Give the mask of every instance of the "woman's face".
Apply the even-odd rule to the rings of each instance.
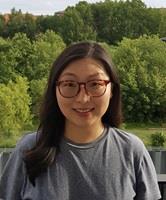
[[[80,89],[79,93],[75,96],[71,98],[66,98],[61,95],[57,85],[56,89],[56,96],[59,107],[66,119],[65,124],[68,127],[72,127],[83,128],[96,125],[101,124],[101,118],[105,113],[108,107],[111,96],[111,83],[107,83],[106,90],[102,96],[98,97],[93,97],[88,94],[85,89],[84,84],[80,85]],[[96,60],[89,58],[84,58],[72,62],[67,66],[61,74],[58,81],[71,81],[66,83],[62,86],[65,88],[73,89],[73,81],[80,82],[85,82],[95,80],[109,80],[109,77],[105,71],[102,63]],[[91,83],[90,86],[91,88]]]

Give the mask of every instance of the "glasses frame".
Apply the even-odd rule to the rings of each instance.
[[[60,95],[65,98],[71,98],[75,97],[79,94],[81,89],[80,86],[83,85],[86,93],[88,95],[91,97],[100,97],[104,95],[106,91],[107,87],[107,85],[112,81],[108,80],[103,80],[100,79],[96,80],[92,80],[85,82],[81,82],[69,80],[60,81],[56,81],[56,85],[58,88]],[[76,94],[77,95],[70,96],[72,97],[65,96],[61,93],[60,86],[60,84],[66,82],[70,82],[68,81],[75,82],[79,85],[77,86],[79,86],[78,91]],[[86,86],[88,82],[92,82],[93,81],[103,81],[105,86],[106,86],[104,91],[101,95],[97,96],[96,96],[89,94],[89,92],[87,90]]]

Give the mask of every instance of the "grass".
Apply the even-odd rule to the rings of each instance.
[[[157,124],[128,124],[123,127],[122,125],[122,129],[126,131],[136,135],[137,136],[144,142],[145,146],[151,146],[151,135],[157,132],[162,132],[166,137],[166,127],[163,127]],[[166,142],[164,146],[166,149]]]
[[[140,124],[128,123],[126,124],[122,124],[121,130],[122,129],[133,134],[137,135],[144,143],[147,147],[150,146],[151,146],[151,134],[158,132],[163,132],[163,133],[166,137],[166,127],[163,127],[158,124]],[[21,136],[8,137],[10,138],[0,136],[0,148],[8,148],[15,147],[15,146],[17,142],[22,136],[23,135],[30,131],[29,130],[27,131],[23,131],[23,133],[19,135]],[[166,148],[166,142],[164,147]]]

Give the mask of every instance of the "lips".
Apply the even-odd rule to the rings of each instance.
[[[95,109],[93,108],[74,108],[73,110],[79,113],[87,113],[92,111],[93,110]]]

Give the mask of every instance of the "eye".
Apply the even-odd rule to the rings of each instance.
[[[98,87],[103,85],[104,84],[103,81],[91,81],[88,83],[90,87]]]
[[[62,82],[61,83],[61,87],[68,87],[72,88],[73,87],[77,87],[77,83],[73,81],[64,81]]]
[[[104,82],[99,80],[95,80],[97,81],[92,81],[88,82],[88,88],[91,89],[95,90],[98,89],[102,88],[104,84]]]

